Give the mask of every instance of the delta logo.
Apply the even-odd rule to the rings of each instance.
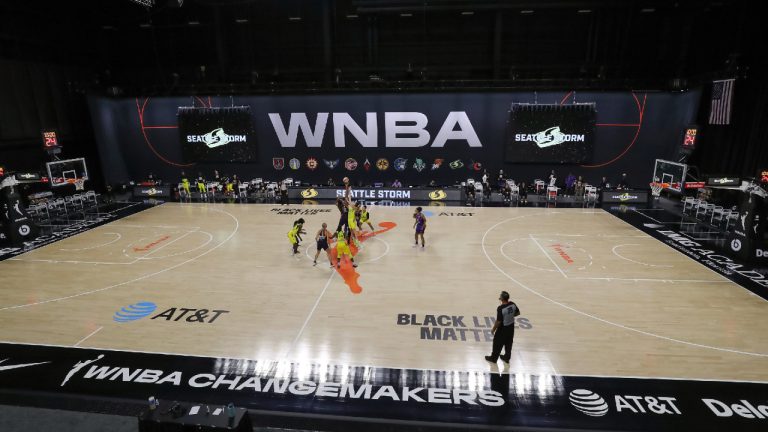
[[[307,188],[309,189],[306,189],[301,192],[301,196],[306,199],[310,199],[318,196],[318,192],[316,189],[312,188]]]
[[[432,200],[436,201],[445,199],[447,197],[447,193],[443,190],[437,190],[430,192],[429,195],[430,200]]]

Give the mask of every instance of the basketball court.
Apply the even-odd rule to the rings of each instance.
[[[185,371],[191,359],[210,359],[210,368],[223,373],[289,379],[364,383],[412,382],[480,392],[491,389],[505,395],[513,385],[518,395],[544,400],[569,392],[571,404],[583,413],[578,402],[585,385],[572,385],[585,380],[592,389],[607,385],[618,392],[645,385],[651,391],[694,393],[697,385],[738,385],[762,392],[768,379],[768,336],[754,327],[768,311],[767,301],[606,211],[592,208],[514,208],[426,206],[428,221],[426,249],[413,245],[413,208],[373,206],[371,212],[376,231],[367,233],[355,256],[358,267],[331,268],[323,253],[313,267],[314,234],[324,221],[334,229],[339,211],[328,205],[293,206],[165,203],[0,262],[7,283],[2,290],[0,338],[16,362],[22,352],[44,365],[48,357],[66,360],[52,380],[55,389],[101,394],[90,379],[121,386],[119,394],[132,394],[125,386],[138,375],[99,368],[104,356],[132,364],[143,361]],[[511,363],[490,364],[482,358],[489,353],[499,291],[507,290],[520,308]],[[297,255],[293,256],[285,233],[302,216],[307,232]],[[449,413],[458,425],[473,417],[483,424],[494,424],[493,414],[463,413],[460,405]],[[137,391],[175,399],[184,398],[156,387]],[[585,419],[564,412],[563,424],[586,426]],[[410,413],[406,420],[431,420],[424,409]],[[239,403],[261,409],[272,406],[247,397]],[[520,405],[516,416],[526,413],[529,422],[542,416]],[[357,416],[383,416],[369,405]],[[676,411],[686,404],[676,395]],[[201,392],[198,401],[217,396]],[[307,408],[298,402],[292,409],[304,412]],[[60,385],[57,379],[72,367]]]
[[[488,371],[484,357],[491,348],[486,333],[492,323],[499,291],[508,290],[521,309],[509,372],[532,374],[767,381],[768,334],[754,331],[754,323],[768,312],[768,302],[602,210],[572,209],[429,207],[428,245],[423,249],[413,245],[411,208],[375,207],[372,213],[380,232],[366,239],[357,255],[358,279],[347,262],[340,270],[331,269],[324,254],[313,268],[314,233],[323,221],[334,227],[339,212],[331,206],[283,207],[167,203],[102,226],[0,263],[7,284],[2,293],[0,337],[3,342],[261,360],[414,369]],[[285,233],[297,217],[305,218],[307,231],[298,256],[292,257]],[[120,320],[116,312],[144,303],[157,306],[142,319]],[[193,309],[183,317],[181,308]]]

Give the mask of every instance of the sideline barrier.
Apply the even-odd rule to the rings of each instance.
[[[430,201],[460,201],[465,200],[464,189],[452,188],[373,188],[369,187],[359,188],[352,187],[353,198],[357,200],[407,200]],[[293,187],[288,189],[288,197],[293,200],[298,199],[323,199],[334,200],[338,197],[344,197],[344,187]]]

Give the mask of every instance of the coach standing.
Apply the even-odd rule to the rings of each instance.
[[[514,302],[509,301],[509,292],[502,291],[499,298],[501,305],[497,307],[497,317],[494,325],[491,331],[494,335],[491,355],[484,358],[488,361],[495,363],[499,357],[505,362],[509,363],[511,356],[511,352],[514,335],[514,318],[520,314],[520,310]],[[503,347],[505,351],[505,356],[500,356]]]

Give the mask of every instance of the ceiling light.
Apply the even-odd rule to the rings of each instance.
[[[585,14],[590,13],[593,11],[589,9],[581,9],[576,12],[580,14]]]
[[[460,13],[462,14],[460,15],[465,15],[469,16],[470,15],[474,15],[474,12],[472,11],[465,11]]]
[[[300,17],[288,17],[289,21],[300,21],[303,19]]]
[[[521,10],[520,13],[523,14],[532,14],[535,12],[532,10]]]
[[[414,15],[410,13],[401,13],[400,16],[403,17],[411,17]]]
[[[351,19],[358,18],[358,15],[356,14],[349,14],[345,16],[347,17],[345,18],[347,18]]]
[[[640,12],[645,13],[650,13],[655,12],[655,8],[644,8],[640,10],[642,11]]]
[[[240,18],[239,18],[235,20],[236,23],[240,23],[240,24],[244,23],[248,23],[248,19]]]
[[[188,25],[193,25],[191,26],[198,25],[201,23],[199,21],[190,21],[189,20]]]

